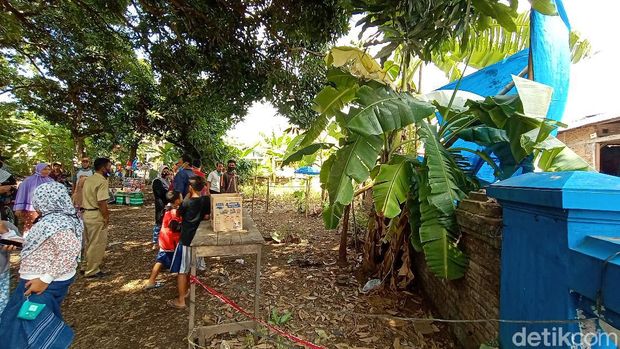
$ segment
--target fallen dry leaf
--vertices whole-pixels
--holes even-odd
[[[359,340],[365,343],[367,343],[376,342],[379,338],[375,336],[371,336],[373,337],[363,338],[362,338]]]

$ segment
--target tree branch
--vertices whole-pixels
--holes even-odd
[[[31,56],[23,50],[15,46],[12,47],[18,52],[26,57],[38,72],[42,77],[47,79],[47,78],[44,72],[40,69],[32,56]]]
[[[13,7],[8,0],[0,0],[0,4],[6,10],[11,13],[25,26],[29,28],[43,33],[49,37],[49,32],[45,30],[38,27],[32,23],[26,15],[26,14]]]

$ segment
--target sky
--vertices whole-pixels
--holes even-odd
[[[620,41],[617,37],[620,30],[616,27],[620,10],[620,0],[563,0],[573,30],[578,32],[590,41],[593,47],[593,56],[571,66],[571,77],[568,101],[563,121],[569,125],[574,121],[589,115],[604,113],[620,115],[620,103],[617,102],[618,94],[616,86],[620,79],[620,71],[617,67],[620,56]],[[276,110],[270,103],[260,102],[253,105],[250,109],[246,118],[227,134],[227,138],[249,146],[255,144],[260,138],[259,132],[270,134],[273,130],[277,133],[286,129],[289,125],[286,118],[278,114]],[[444,85],[448,82],[442,72],[431,67],[425,67],[422,87],[424,92],[429,92]],[[353,27],[355,19],[353,19],[352,29],[348,35],[338,40],[337,45],[346,45],[356,40],[360,30]],[[520,9],[526,10],[528,3],[522,1]]]

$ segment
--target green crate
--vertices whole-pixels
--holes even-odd
[[[139,206],[143,205],[143,197],[130,197],[130,203],[128,203],[132,206]]]

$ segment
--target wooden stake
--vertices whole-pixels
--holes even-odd
[[[255,195],[256,183],[257,179],[255,174],[253,181],[252,197],[251,206],[251,217],[253,218],[254,207]]]
[[[305,205],[305,217],[308,218],[309,205],[310,187],[310,182],[311,178],[307,176],[306,181],[306,186]]]
[[[269,209],[270,191],[270,177],[267,177],[267,189],[266,206],[266,213],[269,213]]]

